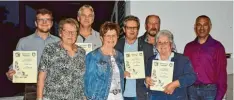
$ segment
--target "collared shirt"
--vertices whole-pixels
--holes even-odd
[[[37,66],[39,65],[40,59],[45,46],[48,44],[56,42],[60,40],[59,38],[53,35],[49,34],[47,38],[45,40],[40,37],[40,36],[36,34],[38,33],[34,33],[30,35],[25,37],[21,38],[18,43],[16,49],[16,51],[37,51]],[[35,96],[36,99],[36,85],[35,83],[31,84],[26,84],[25,91],[25,97],[26,99]],[[9,68],[12,69],[13,67],[11,64]],[[34,92],[35,94],[33,94]]]
[[[85,50],[77,45],[77,50],[76,54],[72,57],[68,55],[67,51],[60,45],[60,42],[56,42],[46,46],[43,52],[39,66],[39,72],[46,72],[46,76],[43,93],[44,98],[46,98],[50,100],[84,100],[84,94],[83,90],[84,86],[84,81],[83,77],[85,70]]]
[[[174,56],[174,52],[171,52],[171,53],[167,61],[171,61],[171,60]],[[156,59],[161,60],[160,55],[159,53],[158,53],[155,58]]]
[[[124,96],[125,97],[136,97],[136,79],[126,79],[125,87]],[[133,52],[138,51],[138,40],[137,38],[133,44],[128,44],[126,40],[125,42],[124,49],[124,52]]]
[[[90,35],[86,38],[82,37],[84,36],[79,35],[77,38],[77,43],[92,43],[92,48],[93,50],[97,49],[97,48],[102,46],[102,43],[100,37],[100,33],[92,29],[92,31]]]
[[[153,49],[154,55],[158,54],[158,52],[156,48],[156,45],[153,45]],[[147,44],[148,42],[148,35],[146,35],[146,38],[144,40]],[[145,34],[146,34],[146,33],[145,32]]]
[[[37,51],[37,66],[39,65],[40,59],[44,48],[47,44],[59,41],[60,39],[57,37],[53,35],[49,34],[49,35],[45,40],[43,39],[35,33],[33,34],[32,34],[26,37],[21,38],[18,43],[16,49],[16,51]],[[13,68],[12,65],[8,68],[12,69]]]
[[[218,92],[217,90],[216,100],[222,100],[223,97],[227,89],[227,73],[226,69],[227,65],[227,60],[225,54],[225,50],[222,44],[218,41],[209,36],[204,44],[200,44],[197,37],[194,41],[193,41],[189,43],[185,46],[184,55],[187,56],[188,56],[192,63],[194,70],[195,71],[197,75],[197,79],[195,83],[196,84],[216,84],[217,88]]]

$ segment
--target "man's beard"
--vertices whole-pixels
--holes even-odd
[[[152,29],[147,32],[150,36],[155,37],[156,36],[158,32],[157,29]]]

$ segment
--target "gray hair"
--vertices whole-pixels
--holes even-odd
[[[137,23],[137,27],[139,31],[140,25],[140,21],[138,17],[131,15],[129,15],[124,18],[124,22],[122,23],[124,23],[124,27],[126,27],[127,20],[128,21],[136,21]]]
[[[80,7],[77,13],[78,16],[80,16],[83,10],[83,9],[87,8],[87,9],[91,10],[91,11],[94,17],[94,10],[92,6],[90,5],[82,5],[84,6]]]
[[[155,37],[155,42],[157,43],[158,40],[160,36],[167,36],[169,40],[172,44],[172,51],[177,52],[176,47],[174,40],[174,36],[173,35],[169,30],[160,30]]]

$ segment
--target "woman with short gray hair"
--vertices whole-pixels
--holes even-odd
[[[187,87],[191,85],[195,82],[196,78],[196,76],[194,72],[190,62],[188,58],[181,54],[174,52],[175,47],[173,38],[173,34],[170,31],[166,30],[160,30],[156,37],[156,47],[159,53],[149,58],[148,63],[146,69],[146,84],[148,88],[156,84],[152,81],[156,81],[151,78],[151,76],[152,64],[153,60],[166,61],[174,62],[174,65],[173,78],[172,82],[163,86],[164,88],[164,90],[162,91],[150,90],[149,95],[149,100],[188,100],[187,93]]]
[[[172,46],[172,51],[177,52],[176,47],[174,40],[174,36],[173,35],[170,31],[166,30],[163,30],[159,31],[155,37],[155,41],[157,41],[154,43],[157,43],[158,38],[162,35],[163,35],[167,36],[170,41],[173,45]]]
[[[76,39],[78,35],[79,28],[78,24],[76,20],[72,18],[66,18],[68,19],[61,20],[59,23],[59,35],[61,39],[59,42],[52,43],[47,45],[44,49],[40,62],[38,70],[39,72],[37,86],[37,99],[35,100],[85,100],[84,91],[83,92],[84,84],[83,77],[85,70],[85,54],[86,54],[85,50],[81,47],[76,45]]]

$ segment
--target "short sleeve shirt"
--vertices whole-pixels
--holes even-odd
[[[46,72],[46,76],[44,88],[43,93],[44,98],[46,98],[52,100],[83,100],[84,95],[83,88],[83,75],[85,71],[85,62],[84,64],[85,56],[85,50],[77,45],[78,50],[75,55],[76,56],[71,57],[67,54],[66,50],[60,46],[60,42],[55,42],[57,43],[53,43],[46,46],[43,52],[39,66],[39,72],[41,71]]]

